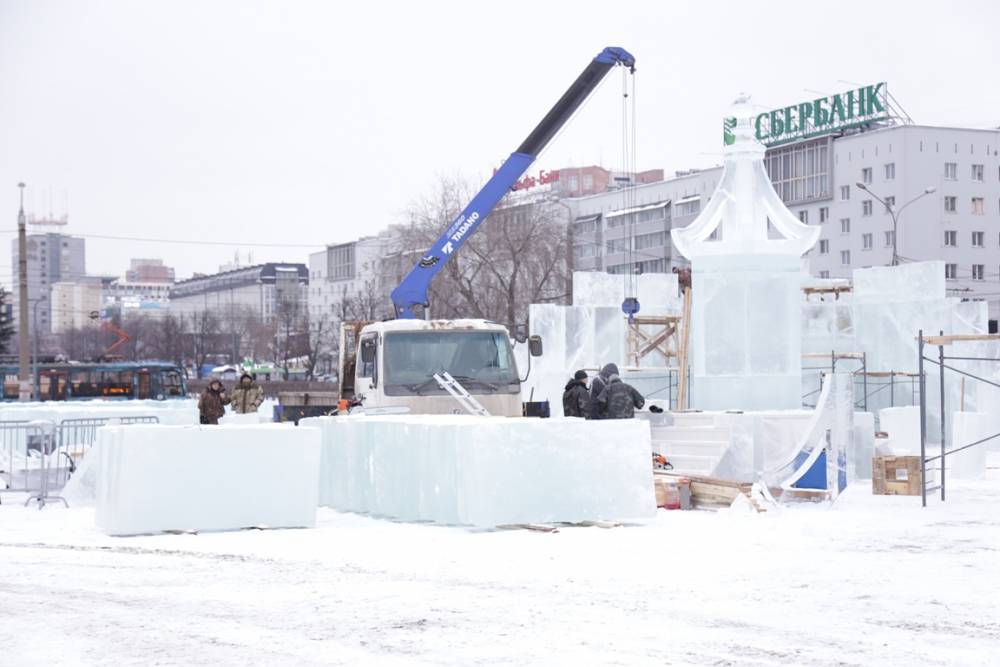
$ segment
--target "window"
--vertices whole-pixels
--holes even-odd
[[[765,158],[765,165],[770,179],[777,193],[786,204],[806,202],[830,196],[832,185],[832,175],[830,171],[830,138],[822,138],[784,147],[769,149]]]
[[[984,199],[981,197],[973,197],[971,201],[971,213],[974,215],[983,215],[985,210],[984,203]]]
[[[863,249],[866,250],[871,250],[873,246],[873,233],[866,233],[862,235]]]
[[[599,246],[593,243],[588,243],[586,244],[580,244],[575,246],[574,249],[575,256],[579,259],[597,257],[599,254],[598,250]]]
[[[944,178],[947,180],[957,180],[957,164],[955,163],[949,162],[944,164]]]
[[[665,260],[661,258],[660,259],[650,260],[645,260],[635,263],[635,271],[637,274],[654,273],[664,273],[666,270]]]
[[[891,230],[884,232],[885,242],[885,247],[892,247],[894,243],[895,236],[895,232]]]
[[[980,281],[984,279],[984,265],[980,264],[972,264],[972,279],[975,280],[980,280]]]
[[[681,200],[674,206],[675,215],[679,217],[684,216],[697,214],[700,210],[700,198],[689,201]]]
[[[867,185],[872,183],[872,168],[867,167],[862,169],[862,182]]]
[[[606,250],[607,254],[626,253],[629,248],[629,239],[625,238],[621,239],[611,239],[606,242]]]
[[[895,196],[889,196],[885,198],[885,213],[891,213],[895,205]]]
[[[945,278],[953,280],[957,278],[957,264],[951,263],[945,264]]]
[[[840,252],[841,260],[841,264],[846,266],[851,264],[850,251],[848,250],[844,250]]]
[[[870,216],[872,213],[872,200],[868,199],[869,200],[863,200],[862,205],[862,216]]]
[[[594,185],[594,178],[593,174],[584,174],[583,179],[583,186],[585,190],[589,191],[593,189]]]
[[[984,247],[984,232],[980,231],[973,231],[971,235],[972,243],[972,247]]]
[[[361,338],[359,347],[360,353],[356,362],[358,366],[357,376],[365,378],[374,378],[375,376],[377,357],[377,334],[368,334]]]
[[[895,177],[895,163],[888,163],[884,165],[884,172],[886,180],[893,180]]]
[[[843,218],[840,220],[841,232],[843,234],[850,234],[850,218]]]
[[[829,277],[829,271],[819,271],[819,277],[822,279],[828,279]]]
[[[327,274],[329,280],[342,280],[353,279],[355,275],[355,243],[344,244],[344,245],[329,247],[327,251]]]
[[[828,254],[829,250],[829,240],[825,239],[821,239],[819,242],[819,254]]]
[[[589,216],[582,218],[578,218],[575,222],[574,220],[573,229],[574,235],[587,234],[596,233],[599,217],[600,216]]]
[[[661,220],[663,219],[665,211],[665,206],[661,205],[651,209],[640,211],[636,214],[636,223],[644,223]]]
[[[641,235],[637,235],[634,240],[634,250],[642,250],[661,246],[665,245],[665,234],[663,231],[654,233]]]
[[[840,187],[840,199],[845,201],[850,199],[850,186],[846,185]]]
[[[984,178],[984,166],[981,164],[972,164],[971,167],[971,177],[973,181],[983,182]]]
[[[822,223],[826,222],[829,218],[829,207],[821,207],[819,210],[819,222]]]
[[[957,198],[954,196],[944,196],[944,210],[947,212],[956,212],[957,206]]]
[[[808,210],[801,210],[803,211],[799,211],[798,216],[800,221],[804,224],[808,224]]]
[[[957,232],[953,230],[946,230],[944,233],[944,246],[957,247]]]

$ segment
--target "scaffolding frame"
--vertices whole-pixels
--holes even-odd
[[[947,433],[945,375],[946,369],[962,376],[999,388],[999,383],[946,364],[945,361],[974,361],[1000,363],[1000,358],[986,357],[950,356],[945,354],[945,347],[957,342],[991,341],[1000,343],[1000,334],[968,334],[946,335],[941,330],[937,336],[925,336],[922,329],[918,333],[918,364],[920,380],[920,440],[921,462],[921,491],[922,507],[926,507],[928,494],[939,490],[942,503],[946,500],[946,467],[947,456],[981,445],[1000,437],[1000,431],[971,443],[947,449]],[[926,381],[925,362],[938,366],[938,374],[940,401],[940,453],[927,457],[927,420]],[[940,471],[940,478],[937,486],[927,487],[927,465],[940,460],[940,467],[931,469]],[[924,348],[929,345],[938,348],[937,360],[927,356]]]

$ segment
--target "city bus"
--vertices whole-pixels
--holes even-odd
[[[111,362],[107,363],[39,363],[35,372],[38,400],[46,401],[109,399],[123,400],[146,399],[163,400],[187,397],[187,387],[184,372],[179,366],[165,362]],[[4,375],[3,401],[18,400],[19,389],[17,365],[5,365],[0,368]]]

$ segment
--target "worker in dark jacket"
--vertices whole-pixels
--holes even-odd
[[[257,412],[264,399],[264,393],[262,388],[255,381],[251,374],[244,372],[241,377],[238,386],[233,392],[231,402],[234,412],[239,414],[252,413]]]
[[[569,417],[576,417],[589,418],[590,408],[590,397],[586,386],[587,374],[584,370],[578,370],[567,384],[564,391],[563,398],[563,408],[564,416]]]
[[[644,404],[644,399],[640,393],[630,385],[621,381],[619,375],[615,374],[609,377],[607,384],[597,399],[597,407],[602,412],[604,419],[630,419],[634,417],[635,409],[641,409]]]
[[[597,399],[605,388],[611,375],[618,375],[619,371],[617,365],[613,363],[608,363],[602,369],[598,375],[593,378],[590,389],[590,417],[593,419],[602,419],[604,416],[597,403]]]
[[[199,397],[198,406],[200,414],[200,424],[208,424],[217,425],[219,420],[225,413],[225,405],[230,403],[230,399],[225,390],[220,380],[213,379]]]

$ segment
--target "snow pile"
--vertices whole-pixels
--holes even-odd
[[[98,434],[96,523],[109,535],[132,535],[172,530],[227,530],[258,526],[277,527],[313,527],[317,503],[317,471],[319,463],[319,433],[315,430],[275,424],[269,425],[218,427],[189,427],[149,425],[113,426],[102,428]]]
[[[342,510],[373,514],[402,520],[480,526],[546,522],[566,522],[644,518],[655,513],[648,423],[640,420],[590,422],[578,419],[525,419],[406,415],[402,416],[326,417],[302,419],[300,428],[321,430],[320,504]]]
[[[173,399],[164,401],[150,400],[109,400],[13,403],[0,405],[0,421],[30,421],[43,420],[58,423],[74,419],[107,419],[127,417],[156,416],[161,424],[179,425],[198,424],[199,420],[198,416],[197,401],[193,399]]]

